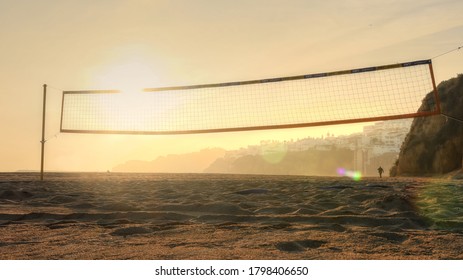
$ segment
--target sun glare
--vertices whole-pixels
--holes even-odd
[[[94,88],[101,89],[110,89],[119,90],[123,93],[134,93],[139,92],[144,88],[156,86],[158,82],[159,72],[157,63],[153,58],[151,51],[142,46],[136,45],[127,45],[125,46],[121,46],[108,53],[108,56],[96,70],[91,73],[91,82]]]
[[[91,74],[91,80],[92,88],[99,90],[119,90],[117,94],[106,94],[94,97],[94,101],[95,106],[101,109],[101,114],[97,115],[93,114],[93,118],[96,126],[100,129],[107,130],[114,129],[119,131],[122,127],[115,127],[115,124],[124,124],[122,129],[137,131],[141,131],[146,130],[147,123],[153,121],[152,112],[157,110],[159,112],[163,108],[158,108],[148,107],[151,102],[147,101],[148,97],[143,91],[144,88],[152,87],[158,85],[158,74],[153,65],[154,63],[142,48],[134,46],[126,46],[117,50],[105,64]]]
[[[131,61],[113,66],[100,76],[100,87],[111,89],[116,89],[121,91],[122,93],[129,94],[140,92],[144,88],[153,83],[153,81],[156,77],[155,73],[148,65],[144,64],[139,61]]]

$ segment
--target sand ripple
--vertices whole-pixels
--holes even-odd
[[[22,225],[35,226],[45,226],[49,231],[68,230],[78,225],[97,227],[114,238],[146,238],[168,232],[179,234],[204,226],[221,230],[246,233],[249,229],[265,234],[283,231],[290,235],[303,236],[307,231],[320,233],[316,239],[296,238],[292,240],[276,239],[269,248],[285,253],[295,253],[322,248],[335,255],[343,251],[340,244],[333,244],[323,232],[338,235],[354,235],[360,232],[368,232],[367,237],[361,237],[372,242],[387,242],[391,244],[412,244],[410,232],[441,231],[463,233],[463,187],[459,181],[447,181],[416,179],[371,178],[358,182],[345,178],[221,175],[181,175],[119,174],[54,174],[45,182],[26,180],[28,175],[21,179],[15,174],[9,177],[3,173],[0,183],[0,224],[5,229]],[[187,245],[177,242],[169,248],[179,248]]]
[[[7,181],[0,184],[0,199],[4,208],[10,205],[17,208],[19,201],[22,208],[30,209],[28,214],[0,214],[0,220],[7,221],[79,220],[92,221],[123,219],[153,223],[168,221],[184,221],[206,223],[240,222],[255,223],[279,223],[355,225],[362,226],[399,225],[403,228],[423,228],[441,225],[459,224],[461,220],[453,218],[445,220],[444,217],[461,214],[461,210],[450,207],[437,190],[430,190],[425,183],[420,187],[416,187],[408,180],[383,180],[373,179],[361,182],[356,182],[343,178],[326,178],[213,175],[112,175],[81,174],[62,178],[62,175],[44,183],[33,181]],[[56,214],[56,207],[60,207],[65,214]],[[453,188],[452,184],[440,188]]]

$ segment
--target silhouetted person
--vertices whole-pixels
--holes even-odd
[[[384,171],[384,170],[381,166],[377,169],[379,174],[380,178],[382,178],[382,174]]]

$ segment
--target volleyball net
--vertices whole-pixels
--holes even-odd
[[[135,134],[181,134],[291,128],[387,120],[433,115],[440,113],[439,99],[434,79],[431,59],[410,62],[332,72],[248,81],[173,87],[149,88],[137,93],[126,93],[115,90],[77,91],[63,91],[61,117],[61,132],[80,133]],[[428,93],[432,93],[430,98],[424,98]]]

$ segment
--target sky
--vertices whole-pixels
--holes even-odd
[[[338,126],[247,132],[162,136],[138,136],[75,134],[59,133],[61,91],[67,90],[146,88],[236,81],[324,72],[431,58],[463,45],[463,0],[400,0],[394,1],[374,0],[318,1],[234,0],[161,1],[151,0],[75,0],[0,0],[0,171],[37,170],[40,166],[40,153],[42,98],[42,84],[48,84],[45,169],[49,170],[76,171],[105,171],[128,160],[152,160],[161,155],[186,153],[209,147],[237,148],[258,143],[263,139],[288,140],[331,133],[338,134],[361,131],[361,124],[350,127]],[[463,49],[434,59],[433,64],[437,82],[451,78],[463,72]]]

